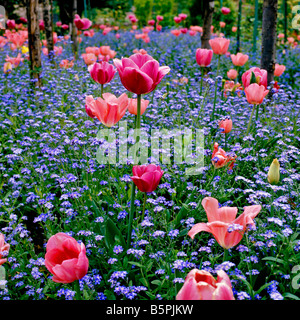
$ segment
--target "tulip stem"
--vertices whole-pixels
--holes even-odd
[[[220,56],[222,55],[218,55],[218,59],[217,72],[215,80],[215,86],[214,101],[213,106],[212,117],[212,121],[214,120],[215,106],[216,105],[217,91],[218,80],[217,78],[219,73],[220,61]]]
[[[224,249],[223,262],[227,261],[228,259],[228,249]]]
[[[200,67],[201,73],[200,88],[200,97],[202,95],[203,83],[203,79],[204,71],[203,67]]]
[[[259,109],[259,105],[257,105],[256,108],[256,116],[255,120],[257,121],[258,119]]]
[[[251,123],[252,118],[254,113],[255,107],[254,105],[252,108],[252,110],[249,121],[247,129],[246,136],[249,134]]]
[[[145,220],[144,219],[145,209],[147,196],[146,198],[146,192],[144,192],[144,197],[143,206],[142,217],[141,221]]]
[[[132,182],[131,194],[130,207],[129,219],[128,226],[127,243],[127,248],[129,248],[131,243],[132,225],[135,208],[134,204],[135,200],[135,189],[136,187],[133,181]]]
[[[81,296],[80,287],[79,280],[75,280],[73,283],[74,285],[74,290],[76,293],[75,298],[76,296],[76,300],[82,300]]]
[[[100,94],[101,98],[102,98],[104,86],[105,85],[101,84],[101,89]]]
[[[225,144],[225,150],[227,150],[227,133],[224,134]]]

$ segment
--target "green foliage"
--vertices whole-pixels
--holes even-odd
[[[138,20],[138,23],[140,27],[147,25],[147,21],[152,18],[151,17],[151,16],[153,5],[153,0],[135,0],[134,3],[135,10],[135,14]]]

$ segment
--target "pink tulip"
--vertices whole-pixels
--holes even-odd
[[[148,21],[148,25],[153,26],[155,25],[155,20],[152,19]]]
[[[279,76],[277,77],[281,76],[284,71],[285,71],[286,67],[283,65],[279,65],[277,62],[275,65],[274,76]]]
[[[257,68],[259,67],[252,67],[244,73],[243,73],[242,77],[242,81],[244,88],[245,88],[250,85],[252,75],[252,71],[254,74],[256,79],[256,83],[260,85],[263,85],[266,89],[267,87],[267,71],[263,69]]]
[[[174,16],[174,19],[175,23],[179,24],[182,20],[181,18],[176,16],[175,18]]]
[[[236,78],[238,74],[237,70],[233,69],[230,69],[227,73],[227,77],[232,80],[236,79]]]
[[[78,14],[76,14],[75,17],[74,22],[78,30],[85,30],[91,27],[92,23],[89,19],[85,18],[82,18],[82,20]]]
[[[59,283],[70,283],[80,279],[84,277],[87,273],[89,265],[88,259],[86,255],[86,249],[83,243],[79,244],[74,238],[64,233],[60,232],[50,237],[47,243],[46,250],[45,261],[45,265],[49,272],[53,274],[52,281]]]
[[[61,61],[59,65],[61,68],[66,68],[64,69],[72,68],[74,65],[74,61],[70,61],[66,59],[65,59],[61,60]]]
[[[62,22],[61,21],[57,21],[56,24],[57,27],[61,27],[62,26]]]
[[[219,23],[221,28],[225,28],[226,24],[226,23],[222,21]]]
[[[145,192],[149,193],[155,191],[160,181],[163,174],[163,172],[160,168],[160,167],[153,164],[148,164],[150,165],[139,165],[133,166],[132,173],[133,171],[133,176],[130,178],[132,179],[134,183],[141,192]]]
[[[179,29],[173,29],[175,30],[171,30],[171,32],[174,36],[178,37],[181,33],[181,30]]]
[[[131,114],[137,115],[137,99],[129,99],[128,110]],[[150,101],[145,99],[141,99],[141,116],[144,113]]]
[[[209,65],[210,65],[213,54],[213,51],[210,49],[204,49],[198,48],[196,51],[196,61],[198,65],[202,67],[206,67]]]
[[[182,287],[176,296],[176,300],[235,300],[233,294],[231,282],[227,274],[222,270],[217,271],[217,280],[207,271],[203,270],[193,269],[188,274]]]
[[[223,167],[228,164],[229,164],[229,170],[232,170],[233,167],[235,162],[235,157],[234,157],[227,155],[225,151],[221,148],[219,146],[217,142],[215,142],[214,145],[214,149],[212,153],[212,162],[213,166],[217,169]]]
[[[102,62],[93,64],[88,66],[88,72],[89,70],[91,76],[94,81],[100,84],[105,84],[110,82],[114,76],[116,72],[116,69],[110,64],[108,62],[102,61]]]
[[[219,122],[219,128],[223,129],[223,131],[221,131],[225,134],[229,133],[232,129],[232,120],[228,118],[224,119]]]
[[[220,55],[224,55],[228,51],[229,43],[230,45],[230,40],[225,38],[215,38],[209,40],[209,43],[214,53],[215,54]]]
[[[121,81],[125,88],[129,91],[138,94],[145,94],[153,91],[160,82],[165,75],[170,71],[170,68],[167,66],[160,67],[158,62],[149,55],[137,53],[132,55],[128,58],[116,59],[113,60],[116,67],[117,67]]]
[[[235,26],[232,27],[232,32],[236,32],[237,31],[237,27]]]
[[[248,61],[249,57],[248,55],[244,54],[243,54],[239,52],[239,53],[235,54],[237,55],[231,54],[231,58],[232,62],[235,66],[242,66]]]
[[[5,61],[9,62],[11,63],[13,67],[17,67],[20,63],[21,62],[25,59],[23,58],[21,58],[21,53],[18,53],[17,57],[13,58],[8,56],[7,54],[6,57]]]
[[[62,24],[64,25],[61,25],[61,27],[63,30],[67,30],[69,27],[70,26],[66,24]]]
[[[181,13],[177,16],[182,20],[180,21],[184,21],[187,17],[187,14]]]
[[[10,29],[15,29],[16,25],[15,20],[9,20],[9,18],[6,22],[7,27]]]
[[[219,244],[225,249],[229,249],[237,245],[241,240],[244,234],[247,230],[249,226],[256,226],[253,220],[261,210],[261,205],[255,205],[244,207],[244,211],[237,219],[236,216],[238,211],[237,207],[220,207],[217,199],[211,197],[207,197],[202,200],[202,205],[207,215],[208,223],[196,223],[187,234],[194,240],[195,235],[203,231],[211,233]]]
[[[226,7],[222,7],[221,10],[222,14],[227,15],[232,11],[230,9]]]
[[[10,244],[7,244],[5,241],[4,235],[2,234],[0,234],[0,265],[4,264],[7,260],[7,258],[4,258],[2,257],[7,255],[10,248]]]
[[[156,18],[157,21],[161,21],[165,18],[163,16],[159,15],[157,15]]]
[[[45,30],[45,27],[44,22],[45,21],[41,20],[39,22],[39,28],[41,31]]]
[[[103,93],[102,95],[103,99],[100,97],[95,100],[92,96],[87,96],[86,99],[86,106],[85,106],[87,114],[92,118],[97,117],[101,122],[103,124],[108,127],[111,127],[117,123],[125,114],[128,107],[129,100],[126,94],[124,93],[118,98],[114,95],[110,93]]]
[[[256,83],[253,83],[246,87],[244,91],[245,91],[246,96],[248,103],[256,105],[262,103],[266,95],[268,94],[269,90],[265,90],[265,87]]]
[[[96,63],[97,59],[97,56],[95,54],[91,53],[84,53],[81,55],[84,60],[84,61],[86,64],[87,65],[91,65],[95,63]]]
[[[27,38],[26,33],[16,32],[14,33],[7,34],[7,36],[8,40],[14,44],[17,48],[19,48],[23,45]]]

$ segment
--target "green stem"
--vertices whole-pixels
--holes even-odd
[[[227,261],[228,259],[228,249],[224,249],[223,262]]]
[[[258,119],[259,109],[259,105],[257,105],[256,108],[256,116],[255,120],[257,121]]]
[[[225,150],[227,150],[227,133],[223,134],[225,135]]]
[[[146,197],[146,192],[144,192],[144,199],[143,206],[142,217],[141,221],[145,220],[144,219],[145,210],[147,195]]]
[[[101,92],[100,90],[101,95],[100,93],[101,99],[103,94],[104,89],[103,91],[104,87],[104,86],[105,85],[101,84]]]
[[[203,76],[204,74],[203,67],[200,67],[201,73],[200,88],[200,97],[202,95],[203,83]]]
[[[217,72],[215,82],[215,86],[214,101],[213,105],[212,118],[212,122],[214,119],[215,107],[216,103],[217,93],[217,88],[218,82],[217,78],[219,73],[220,61],[220,56],[222,55],[218,55],[218,59]]]
[[[80,287],[79,280],[76,280],[73,282],[74,286],[74,290],[76,293],[75,297],[77,301],[78,300],[82,300],[81,296]]]
[[[254,113],[255,107],[254,105],[252,108],[252,110],[249,121],[247,129],[246,136],[249,134],[251,123],[252,118]]]

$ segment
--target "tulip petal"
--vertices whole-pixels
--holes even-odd
[[[137,69],[126,67],[123,71],[122,78],[121,76],[121,81],[125,88],[129,91],[138,94],[145,94],[150,92],[152,88],[153,82],[153,80],[145,73]]]
[[[204,231],[207,232],[212,233],[212,231],[209,226],[205,223],[199,223],[195,224],[189,231],[188,234],[193,240],[195,236],[195,235],[199,233],[200,232]]]
[[[233,294],[232,290],[227,284],[223,283],[218,283],[216,288],[212,295],[212,300],[235,300]]]

